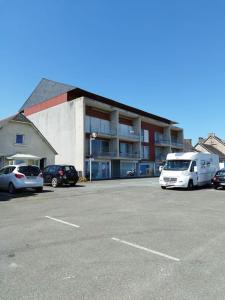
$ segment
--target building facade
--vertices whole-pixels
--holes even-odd
[[[80,174],[89,177],[90,173],[90,160],[92,167],[92,179],[98,179],[115,178],[131,176],[153,176],[158,174],[158,165],[165,160],[167,153],[183,151],[183,130],[173,125],[177,123],[121,103],[86,91],[75,87],[66,85],[45,79],[42,80],[28,99],[23,106],[21,110],[35,125],[53,146],[58,153],[56,159],[56,163],[63,163],[75,165]],[[96,139],[90,139],[92,132],[97,134]],[[92,148],[91,154],[90,147]]]
[[[0,168],[7,164],[12,163],[21,163],[38,164],[38,165],[42,164],[42,167],[47,164],[54,164],[55,160],[55,156],[57,153],[54,149],[40,132],[29,119],[27,119],[24,115],[19,113],[6,119],[0,121]]]

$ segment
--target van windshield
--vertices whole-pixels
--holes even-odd
[[[168,160],[165,165],[163,169],[166,170],[176,171],[180,171],[187,170],[189,168],[190,164],[191,161],[189,160]]]

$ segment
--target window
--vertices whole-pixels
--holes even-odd
[[[142,158],[147,159],[149,159],[149,146],[146,146],[142,145],[142,151],[141,155],[142,153]]]
[[[23,144],[24,142],[24,135],[22,134],[17,134],[16,137],[16,144]]]
[[[5,168],[2,168],[0,171],[0,175],[4,174]]]
[[[120,143],[120,153],[125,154],[131,154],[133,151],[133,146],[132,144],[124,143]]]
[[[103,133],[110,134],[110,121],[93,117],[87,116],[85,118],[85,128],[86,132],[99,132]]]
[[[18,172],[19,172],[25,175],[26,176],[38,176],[40,172],[40,169],[38,167],[32,166],[22,166],[18,168]]]
[[[128,125],[124,124],[119,124],[119,131],[120,135],[125,136],[131,136],[135,134],[135,132],[133,126]]]
[[[201,160],[201,168],[205,168],[206,164],[205,160]]]
[[[130,162],[121,162],[120,167],[120,176],[122,177],[126,177],[135,176],[136,174],[136,163]]]
[[[88,116],[86,116],[85,119],[85,131],[89,133],[91,130],[91,118]]]
[[[167,161],[166,162],[166,163],[164,167],[164,170],[173,171],[181,171],[188,170],[188,169],[190,165],[190,160],[169,160]]]
[[[193,161],[191,167],[190,172],[194,172],[194,168],[196,165],[196,161]]]
[[[142,129],[141,133],[142,131],[142,142],[144,142],[148,143],[149,141],[149,130],[143,129]]]
[[[4,168],[4,170],[2,174],[8,174],[12,173],[15,168],[16,167],[8,167]]]

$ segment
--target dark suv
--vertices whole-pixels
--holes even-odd
[[[223,169],[222,169],[218,171],[217,172],[214,177],[213,180],[213,185],[216,190],[219,187],[223,187],[221,188],[225,189],[225,168]]]
[[[79,179],[78,174],[74,166],[70,165],[50,165],[46,167],[45,167],[43,171],[44,184],[50,184],[54,187],[65,184],[68,184],[72,186],[76,185],[76,184],[78,180]]]

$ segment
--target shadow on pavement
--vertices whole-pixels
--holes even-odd
[[[54,192],[51,190],[43,190],[43,192],[42,193],[38,193],[31,189],[27,189],[29,190],[20,190],[15,193],[16,194],[11,194],[6,192],[0,191],[0,202],[12,200],[11,199],[19,198],[23,198],[33,196],[39,196],[37,195],[45,193]]]
[[[203,186],[199,186],[192,188],[194,189],[189,190],[185,188],[171,187],[173,188],[168,187],[167,190],[182,191],[192,192],[195,191],[200,190],[213,189],[213,186],[209,185],[205,185]]]
[[[67,185],[57,186],[60,188],[74,188],[87,187],[84,185],[79,185],[77,184],[73,186]]]

